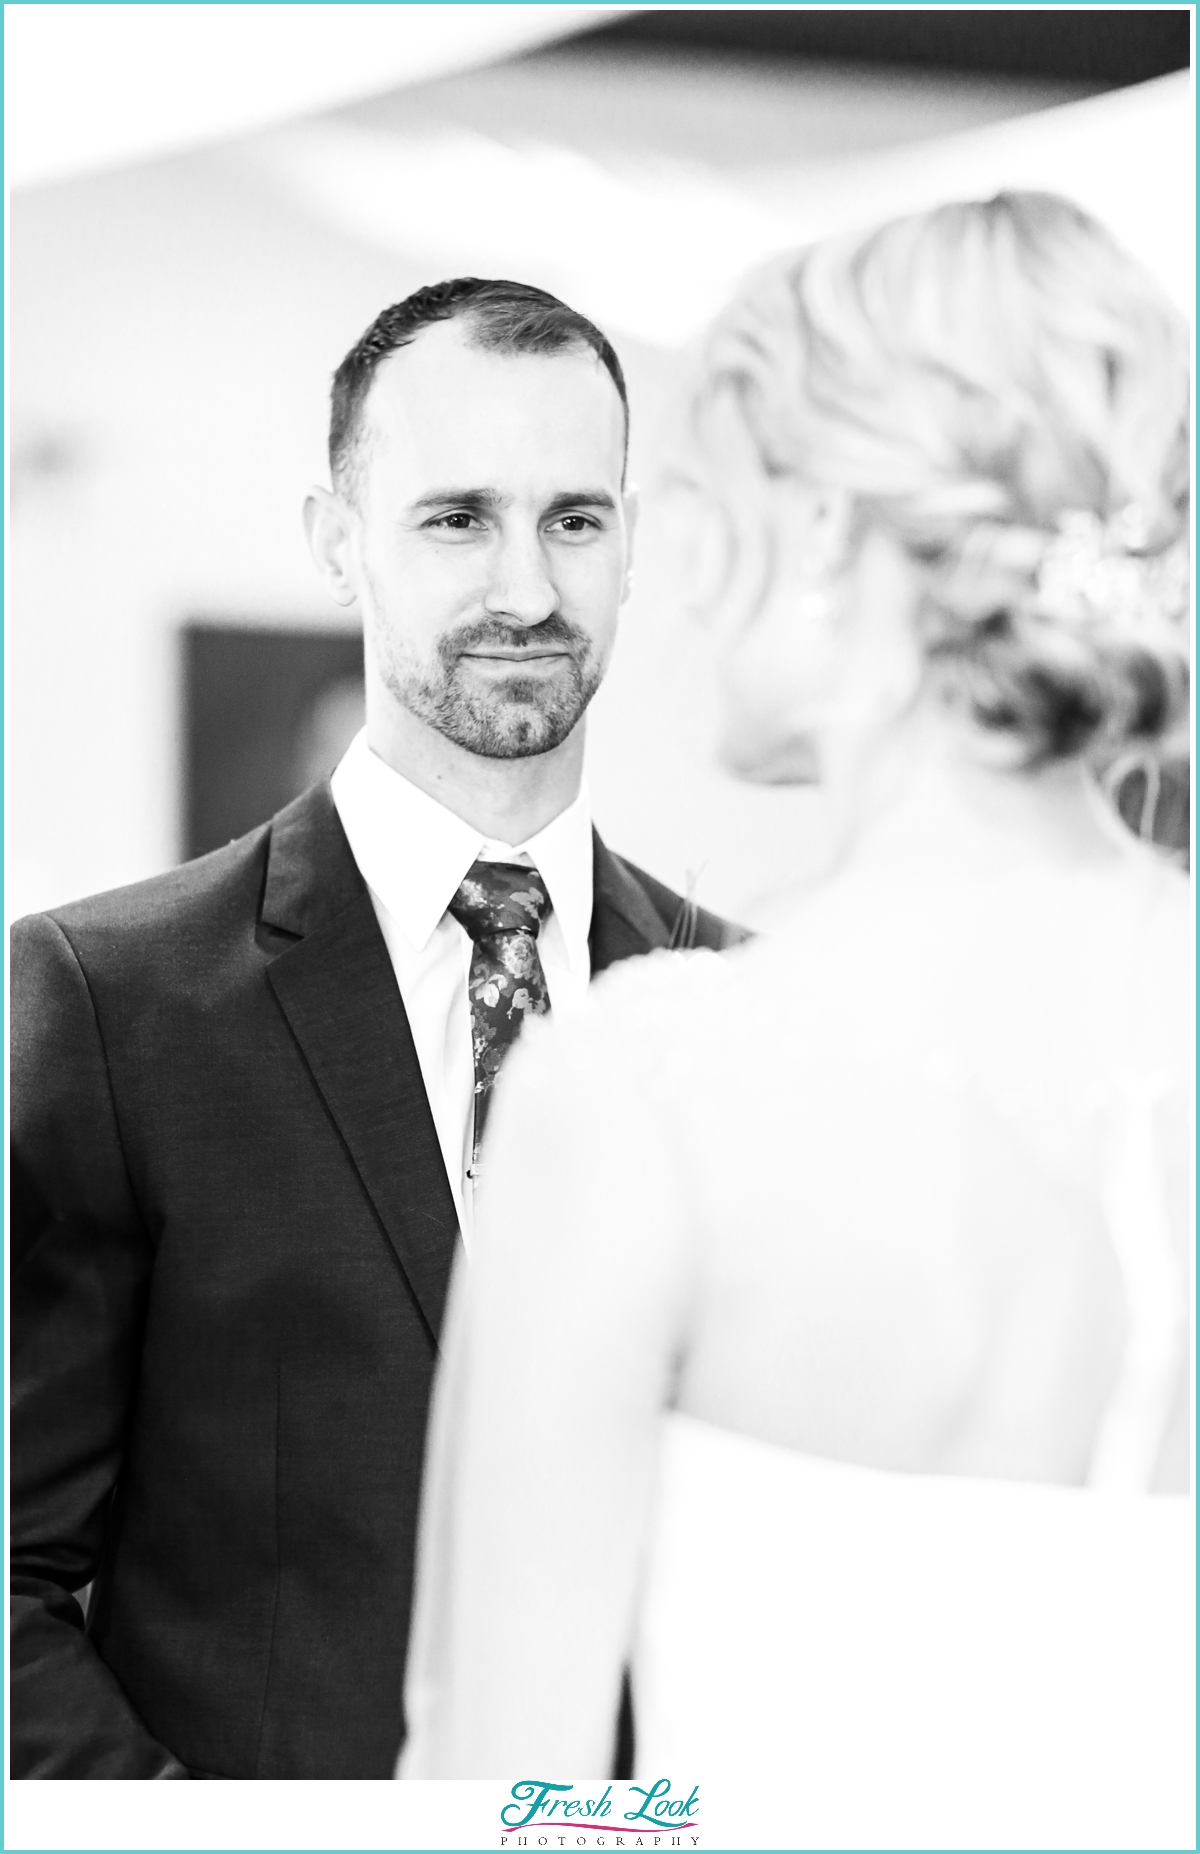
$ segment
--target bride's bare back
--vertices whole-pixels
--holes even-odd
[[[729,956],[651,959],[599,986],[589,1019],[530,1040],[506,1082],[475,1261],[458,1282],[431,1454],[424,1582],[410,1687],[420,1726],[405,1774],[504,1774],[536,1747],[574,1771],[607,1769],[619,1671],[629,1647],[664,1408],[811,1454],[902,1471],[1082,1483],[1105,1450],[1126,1482],[1177,1485],[1186,1463],[1186,1412],[1187,883],[1135,852],[1027,880],[907,884],[849,877],[826,888],[777,936]],[[1135,1313],[1143,1364],[1122,1388]]]
[[[692,1283],[677,1400],[689,1413],[812,1453],[902,1470],[1077,1482],[1085,1480],[1126,1351],[1130,1296],[1115,1228],[1128,1165],[1140,1166],[1139,1205],[1147,1245],[1170,1223],[1178,1272],[1175,1312],[1185,1306],[1187,889],[1178,875],[1131,861],[1013,884],[836,882],[784,932],[693,985],[711,993],[711,1016],[680,1001],[664,1040],[690,1072],[662,1113],[663,1135],[691,1189],[684,1217]],[[1152,1464],[1156,1484],[1178,1483],[1187,1455],[1177,1430],[1169,1456]],[[1187,1410],[1182,1348],[1158,1395]]]

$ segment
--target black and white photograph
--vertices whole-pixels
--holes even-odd
[[[1153,1850],[1195,1848],[1194,1037],[1190,667],[1195,159],[1191,5],[654,5],[19,0],[4,7],[6,226],[5,916],[9,1134],[5,1847],[25,1849]]]

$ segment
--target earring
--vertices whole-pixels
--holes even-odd
[[[801,621],[812,623],[823,621],[829,614],[832,602],[829,592],[813,587],[798,594],[796,602],[796,612]]]

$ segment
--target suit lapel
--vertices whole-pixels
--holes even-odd
[[[623,863],[608,850],[597,833],[593,832],[593,915],[589,943],[593,976],[619,960],[668,946],[670,937],[667,929],[642,888]]]
[[[300,797],[273,821],[262,910],[263,927],[289,939],[268,965],[268,980],[434,1337],[440,1327],[458,1232],[456,1213],[407,1015],[368,891],[354,862],[326,782]],[[589,942],[593,974],[618,961],[669,945],[669,932],[635,877],[593,834],[594,904]]]
[[[458,1230],[455,1209],[409,1023],[368,891],[355,866],[326,783],[305,794],[274,821],[262,913],[264,924],[296,937],[268,966],[268,980],[434,1336],[439,1331]]]

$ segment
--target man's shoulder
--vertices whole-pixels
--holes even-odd
[[[626,858],[616,854],[616,860],[643,891],[668,933],[670,946],[679,949],[702,947],[713,950],[723,950],[741,944],[752,937],[749,930],[701,907],[688,897],[682,896]]]
[[[146,879],[64,904],[17,920],[11,929],[14,953],[25,944],[62,936],[77,954],[111,952],[136,947],[144,951],[191,946],[197,954],[205,946],[253,923],[262,891],[271,826],[268,822],[222,848]]]

